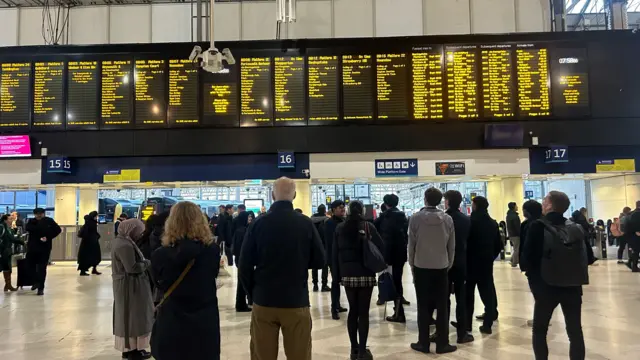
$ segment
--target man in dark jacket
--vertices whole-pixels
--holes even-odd
[[[640,200],[636,204],[636,209],[628,214],[626,217],[627,218],[624,229],[624,236],[629,247],[629,266],[633,272],[640,272],[640,268],[638,266],[640,255]]]
[[[233,266],[233,257],[231,249],[233,236],[232,230],[233,212],[233,205],[229,204],[225,206],[225,212],[221,214],[218,220],[217,230],[218,232],[218,244],[222,247],[224,247],[224,254],[226,255],[229,266]]]
[[[545,198],[543,202],[544,219],[533,222],[529,227],[524,245],[522,260],[535,301],[534,310],[533,333],[532,341],[535,358],[541,360],[548,359],[548,348],[546,339],[549,323],[556,307],[560,305],[565,318],[566,328],[570,342],[570,360],[585,360],[585,346],[581,324],[582,286],[559,287],[548,285],[542,277],[541,267],[544,250],[545,237],[552,234],[545,235],[545,222],[557,229],[568,227],[567,222],[563,215],[570,205],[570,200],[566,194],[556,191],[551,191]],[[583,268],[568,267],[564,270],[568,273],[587,272],[586,253]],[[569,237],[578,236],[571,242],[582,242],[581,233],[574,236],[575,232],[567,231]]]
[[[340,223],[344,222],[345,210],[345,203],[341,200],[335,200],[331,204],[332,217],[325,221],[324,230],[324,234],[326,254],[326,260],[331,268],[332,250],[332,246],[336,228]],[[339,286],[340,278],[333,272],[331,272],[332,277],[331,296],[331,309],[332,319],[339,320],[339,313],[347,311],[348,310],[340,305],[340,284]]]
[[[454,224],[456,245],[455,250],[454,266],[448,271],[450,286],[455,293],[456,303],[457,341],[460,344],[474,341],[474,337],[466,331],[470,324],[466,324],[466,311],[465,307],[466,297],[466,289],[465,285],[467,274],[467,245],[471,224],[469,217],[464,214],[459,210],[462,202],[462,196],[460,192],[455,190],[449,190],[444,195],[446,212],[452,219]],[[451,302],[449,299],[449,315],[451,312]]]
[[[514,202],[510,202],[508,205],[508,211],[506,215],[506,222],[509,239],[511,242],[513,247],[511,257],[511,267],[517,267],[519,263],[520,245],[521,237],[520,239],[521,221],[518,212],[518,205]]]
[[[466,322],[467,330],[471,332],[471,327],[474,309],[476,284],[485,308],[483,319],[483,324],[480,328],[480,332],[484,334],[492,334],[492,323],[498,318],[497,299],[493,274],[493,264],[495,259],[500,253],[502,246],[498,225],[495,220],[491,218],[488,212],[489,203],[485,197],[477,196],[472,201],[472,208],[470,232],[467,248],[467,273],[466,300],[467,318]]]
[[[324,225],[328,218],[326,214],[326,206],[322,204],[318,206],[317,211],[311,218],[311,219],[319,234],[323,243],[323,245],[326,249],[326,241],[327,241],[324,237]],[[321,282],[322,286],[321,291],[326,292],[331,291],[331,289],[328,285],[328,261],[331,259],[327,259],[327,263],[322,269],[322,278]],[[313,269],[312,273],[313,291],[315,292],[319,291],[318,282],[318,270]]]
[[[234,263],[231,255],[235,255],[235,251],[233,251],[233,244],[237,228],[242,226],[237,219],[239,215],[246,211],[246,207],[243,203],[237,206],[237,213],[235,217],[231,216],[231,224],[229,232],[229,241],[225,243],[225,249],[227,256],[229,259],[229,266],[233,266]]]
[[[269,212],[265,215],[256,219],[248,229],[242,247],[238,270],[240,280],[248,295],[253,301],[251,328],[251,359],[276,359],[278,351],[278,337],[282,328],[285,350],[288,358],[299,360],[311,360],[311,319],[308,286],[308,269],[321,269],[326,263],[322,242],[316,229],[309,218],[295,212],[292,202],[296,194],[294,181],[284,177],[275,181],[272,194],[274,201]]]
[[[44,295],[45,282],[46,278],[46,269],[48,265],[52,247],[52,240],[61,233],[61,229],[57,223],[52,219],[45,216],[45,211],[41,208],[36,208],[33,212],[35,217],[29,220],[26,226],[26,230],[29,234],[29,240],[27,246],[27,258],[35,269],[35,283],[31,290],[38,290],[38,295]]]
[[[116,237],[118,234],[118,229],[121,222],[126,220],[128,219],[128,215],[125,213],[121,213],[117,220],[115,221],[114,226],[114,232]]]
[[[384,204],[387,208],[376,220],[374,223],[383,240],[385,252],[384,255],[387,265],[391,267],[392,275],[395,288],[398,296],[395,302],[395,313],[391,316],[386,318],[387,321],[394,322],[405,323],[406,319],[404,313],[403,305],[410,304],[403,298],[403,287],[402,283],[403,271],[407,258],[408,234],[408,222],[404,212],[397,209],[399,199],[397,195],[393,194],[388,194],[383,197]]]

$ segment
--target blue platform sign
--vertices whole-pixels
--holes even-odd
[[[291,169],[295,168],[295,153],[292,151],[279,151],[278,154],[278,168],[281,169]]]
[[[46,159],[47,163],[46,172],[49,173],[55,173],[70,174],[72,170],[71,160],[64,156],[53,156]]]
[[[418,159],[375,159],[375,173],[376,177],[413,176],[418,176]]]
[[[569,162],[569,158],[568,147],[563,145],[553,145],[548,147],[548,148],[545,152],[545,163],[564,163]]]

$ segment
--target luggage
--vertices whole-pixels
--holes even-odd
[[[35,282],[35,272],[33,267],[29,260],[25,259],[18,259],[17,262],[17,287],[20,288],[27,286],[33,286]]]
[[[556,226],[541,218],[540,222],[545,226],[543,245],[543,256],[541,262],[541,274],[544,281],[551,286],[566,287],[570,287],[586,285],[589,284],[587,247],[584,240],[584,234],[581,227],[569,220],[562,226]]]

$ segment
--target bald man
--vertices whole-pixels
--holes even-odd
[[[280,330],[283,334],[285,355],[288,359],[303,360],[311,360],[311,321],[308,282],[308,269],[321,269],[325,263],[325,255],[321,239],[310,218],[295,211],[292,203],[296,195],[295,182],[289,178],[283,177],[274,182],[272,194],[274,202],[266,214],[257,218],[247,230],[241,251],[238,269],[240,281],[254,304],[252,310],[250,351],[252,360],[276,360],[278,355],[278,341]]]

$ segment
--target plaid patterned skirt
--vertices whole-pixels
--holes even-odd
[[[377,281],[375,277],[362,276],[360,277],[342,277],[341,282],[344,287],[373,287],[377,286]]]

